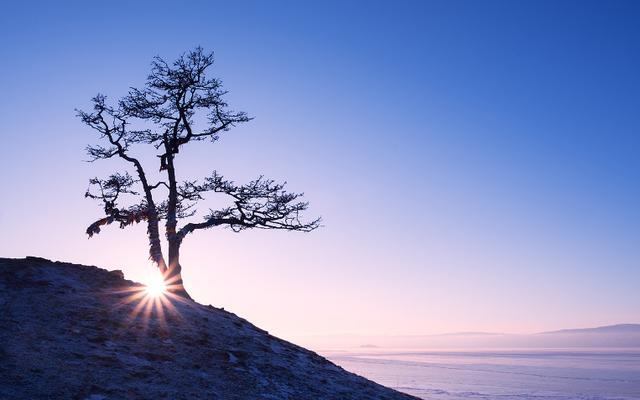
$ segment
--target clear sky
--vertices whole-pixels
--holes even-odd
[[[285,338],[324,333],[413,334],[464,331],[526,332],[640,321],[640,3],[616,1],[458,2],[238,2],[80,2],[8,2],[0,13],[0,128],[1,136],[0,256],[13,257],[29,255],[123,269],[130,279],[142,279],[149,269],[144,225],[123,231],[111,226],[89,241],[83,231],[102,214],[99,205],[83,197],[88,178],[118,169],[119,163],[85,164],[84,145],[97,142],[95,134],[75,118],[74,108],[89,108],[89,99],[99,91],[115,98],[144,82],[152,56],[174,57],[198,45],[217,54],[213,74],[224,81],[232,107],[248,112],[255,120],[227,133],[216,144],[200,143],[182,150],[179,157],[182,178],[205,176],[213,169],[241,182],[261,174],[288,181],[291,191],[304,191],[311,204],[309,216],[322,215],[325,227],[313,233],[204,231],[185,240],[182,259],[186,286],[198,301],[224,307]]]

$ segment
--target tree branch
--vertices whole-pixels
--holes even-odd
[[[205,218],[204,222],[187,224],[178,231],[178,236],[181,241],[187,234],[199,229],[204,229],[224,225],[237,232],[250,228],[265,229],[279,229],[309,232],[319,227],[321,222],[320,218],[307,222],[301,221],[301,213],[307,209],[309,203],[295,200],[301,197],[302,193],[289,193],[284,190],[285,183],[279,184],[261,177],[245,185],[237,185],[233,182],[226,180],[214,171],[211,177],[206,178],[202,185],[198,185],[192,182],[186,182],[184,186],[189,188],[188,198],[202,198],[201,193],[209,191],[226,194],[232,198],[234,206],[218,210],[212,210]]]

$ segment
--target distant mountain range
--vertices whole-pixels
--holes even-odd
[[[618,324],[614,325],[602,326],[593,328],[571,329],[566,329],[553,331],[543,332],[540,334],[583,334],[600,333],[604,334],[609,333],[640,333],[640,324]]]
[[[347,349],[351,348],[388,349],[511,349],[519,348],[542,349],[566,349],[570,348],[593,349],[599,348],[640,349],[640,324],[633,324],[629,323],[579,329],[566,329],[529,334],[513,334],[482,332],[458,332],[442,334],[420,335],[375,336],[361,335],[337,335],[309,337],[300,342],[317,349]]]
[[[625,324],[619,324],[587,328],[564,329],[551,331],[547,331],[536,333],[544,335],[553,334],[581,334],[600,333],[604,334],[609,333],[613,334],[618,333],[622,334],[631,333],[640,333],[640,324],[627,323]],[[439,334],[421,335],[427,337],[450,336],[479,336],[500,335],[504,336],[512,334],[492,332],[474,332],[454,332]]]

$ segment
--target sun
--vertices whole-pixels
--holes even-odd
[[[173,288],[178,286],[171,284],[171,279],[166,279],[164,275],[156,268],[149,268],[141,281],[142,285],[139,284],[123,287],[112,292],[125,295],[119,302],[120,306],[132,306],[128,317],[132,321],[140,317],[144,328],[146,329],[151,318],[158,322],[161,327],[167,327],[168,322],[167,317],[170,315],[172,319],[177,318],[181,318],[180,313],[175,303],[189,301],[183,297],[178,295],[173,292]]]
[[[145,291],[148,296],[153,297],[159,297],[167,294],[167,286],[163,276],[159,271],[154,271],[156,272],[150,274],[146,280],[145,287]]]

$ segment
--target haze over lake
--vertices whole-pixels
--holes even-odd
[[[350,348],[326,350],[322,353],[344,368],[383,384],[424,399],[455,400],[473,399],[520,400],[527,399],[544,400],[587,399],[591,400],[640,399],[640,326],[633,323],[587,329],[571,329],[527,335],[517,335],[482,333],[465,333],[434,335],[386,337],[367,337],[368,343]],[[363,337],[338,335],[326,339],[325,344],[352,343]],[[384,343],[383,347],[373,343]]]

